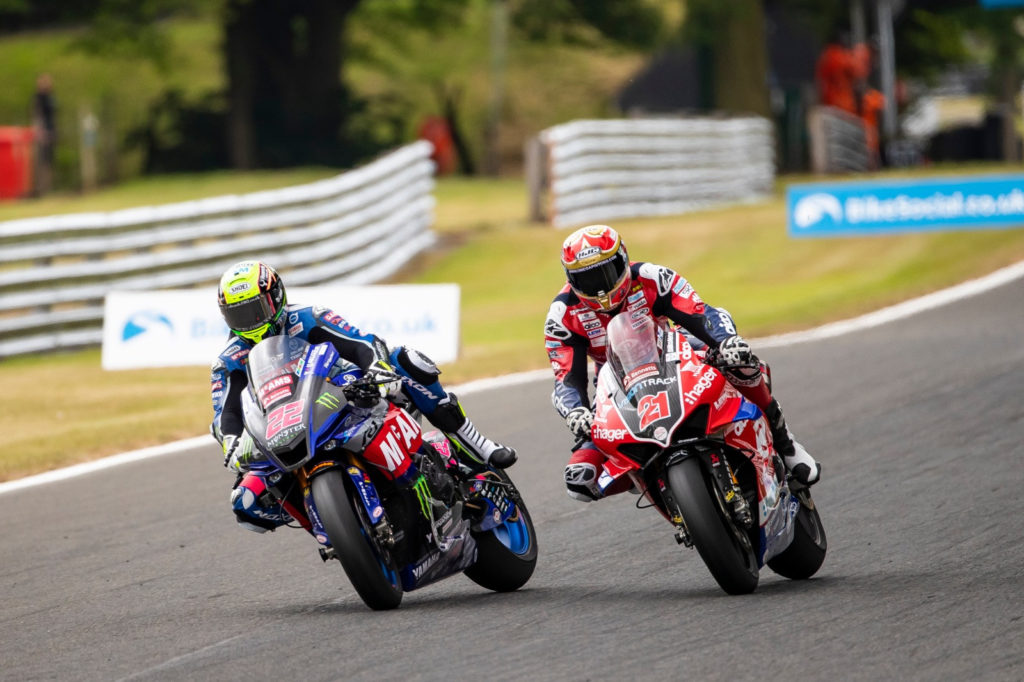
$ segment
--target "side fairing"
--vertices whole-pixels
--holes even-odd
[[[421,427],[406,411],[394,405],[390,405],[382,425],[362,454],[364,460],[378,469],[389,479],[400,479],[415,472],[410,454],[419,450],[423,443]]]

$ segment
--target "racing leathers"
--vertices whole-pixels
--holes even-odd
[[[378,363],[392,369],[402,378],[402,394],[435,426],[446,433],[453,442],[460,457],[506,467],[516,460],[514,451],[499,445],[481,435],[464,413],[456,396],[445,391],[438,379],[439,371],[429,358],[415,350],[400,346],[390,350],[380,337],[362,332],[333,311],[324,307],[289,304],[285,309],[281,332],[314,344],[330,342],[342,358],[364,369]],[[227,454],[225,464],[240,473],[230,498],[238,523],[249,529],[260,532],[273,529],[302,515],[287,513],[291,505],[301,505],[301,496],[279,504],[267,493],[268,483],[264,475],[246,469],[246,461],[259,456],[253,449],[251,438],[244,433],[241,397],[248,384],[246,368],[248,354],[255,344],[233,334],[213,364],[211,375],[211,394],[214,412],[211,431]]]
[[[565,482],[570,496],[581,501],[590,501],[630,489],[631,483],[627,477],[620,478],[603,490],[598,481],[605,458],[588,437],[592,417],[588,386],[588,356],[595,362],[595,376],[606,360],[606,328],[613,316],[620,314],[634,316],[649,315],[660,321],[669,320],[684,329],[695,349],[713,353],[728,340],[738,339],[734,322],[727,311],[704,303],[687,280],[668,268],[645,262],[630,262],[631,284],[624,302],[613,312],[595,311],[582,302],[567,283],[553,301],[545,323],[545,346],[556,378],[552,399],[555,408],[575,433],[577,440],[565,471]],[[746,398],[758,406],[768,418],[777,450],[785,457],[794,453],[795,444],[787,428],[777,401],[771,396],[768,368],[753,357],[760,370],[742,373],[725,371],[725,376]]]

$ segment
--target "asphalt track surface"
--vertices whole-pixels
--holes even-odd
[[[569,438],[550,406],[548,380],[466,397],[467,408],[486,432],[519,448],[522,460],[512,470],[536,521],[541,554],[533,580],[516,594],[490,594],[461,575],[406,595],[400,610],[378,614],[365,609],[336,563],[322,564],[309,537],[290,528],[262,536],[237,528],[226,504],[231,480],[214,445],[0,495],[0,678],[5,680],[530,679],[799,679],[1024,680],[1024,406],[1024,282],[1016,281],[984,294],[865,332],[761,353],[773,365],[777,392],[799,437],[824,465],[824,481],[813,490],[830,540],[827,562],[812,580],[793,583],[764,570],[756,594],[734,598],[721,592],[695,552],[675,545],[670,526],[652,510],[636,510],[630,494],[587,505],[568,499],[560,480]]]

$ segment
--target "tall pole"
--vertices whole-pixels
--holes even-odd
[[[866,22],[865,17],[864,4],[863,0],[851,0],[850,7],[851,41],[853,45],[866,43],[867,39]]]
[[[876,9],[879,43],[880,74],[882,91],[885,98],[883,113],[883,127],[884,139],[891,140],[895,137],[897,130],[897,123],[895,93],[895,67],[893,23],[892,0],[877,0]]]
[[[507,58],[508,23],[508,8],[506,0],[492,0],[491,49],[491,93],[485,130],[485,173],[496,177],[500,172],[500,141],[499,137],[500,121],[504,100],[506,62]]]

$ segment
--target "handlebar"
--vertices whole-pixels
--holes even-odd
[[[363,376],[345,384],[340,388],[347,399],[358,405],[362,404],[366,406],[373,405],[382,398],[380,387],[387,384],[401,380],[401,376],[391,371],[372,366],[364,370]]]

